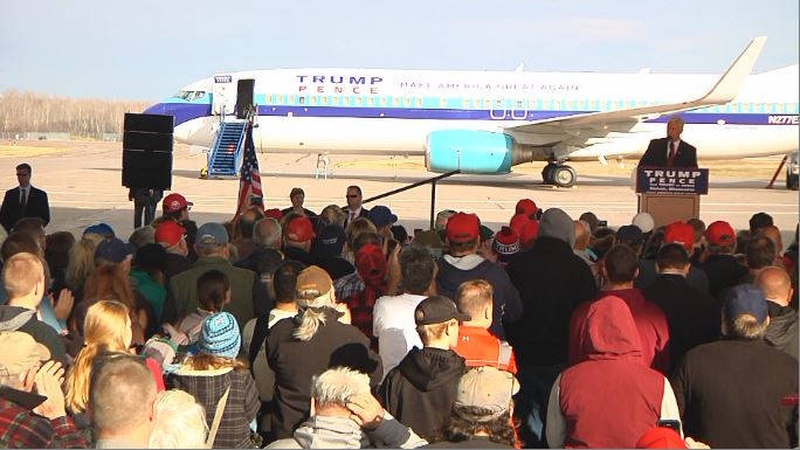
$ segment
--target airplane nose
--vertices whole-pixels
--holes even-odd
[[[165,115],[166,113],[166,107],[167,106],[162,103],[158,103],[147,108],[143,111],[143,114],[150,114]]]

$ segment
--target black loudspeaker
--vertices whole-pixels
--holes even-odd
[[[122,185],[129,188],[148,188],[170,190],[171,186],[173,139],[174,121],[173,116],[167,115],[137,114],[126,113],[124,121],[122,175]]]

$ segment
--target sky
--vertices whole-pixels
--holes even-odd
[[[4,19],[0,31],[0,92],[11,89],[79,98],[97,98],[158,101],[176,92],[184,85],[219,72],[256,69],[318,67],[468,70],[512,70],[524,62],[526,71],[569,71],[634,72],[647,67],[655,73],[721,73],[754,36],[766,35],[769,39],[754,69],[755,73],[798,63],[798,0],[677,0],[661,1],[607,0],[603,1],[471,0],[405,0],[400,2],[341,0],[240,0],[231,2],[206,0],[143,0],[131,1],[87,0],[12,0],[3,6]]]

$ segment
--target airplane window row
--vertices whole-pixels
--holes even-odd
[[[438,98],[355,96],[312,96],[271,94],[269,98],[270,103],[293,104],[317,106],[334,105],[375,106],[390,107],[465,108],[501,110],[555,110],[588,111],[614,110],[657,105],[666,102],[653,100],[547,100],[481,99]],[[699,111],[719,113],[797,113],[797,105],[786,103],[732,103],[726,105],[704,108]],[[176,96],[189,100],[189,92],[186,97]],[[205,92],[197,92],[203,96]]]

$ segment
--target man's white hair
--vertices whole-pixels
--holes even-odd
[[[180,390],[175,389],[161,392],[156,396],[155,407],[156,420],[154,429],[150,439],[150,448],[203,448],[208,430],[204,407],[198,403],[192,395]]]
[[[311,395],[315,400],[317,406],[322,407],[330,405],[345,406],[352,396],[363,394],[370,394],[369,376],[363,373],[344,367],[337,367],[328,370],[317,376],[312,379]]]

